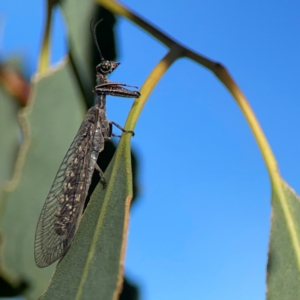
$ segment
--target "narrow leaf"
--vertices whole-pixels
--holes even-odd
[[[68,63],[64,63],[57,68],[38,77],[33,80],[33,92],[30,98],[30,106],[23,111],[21,118],[21,122],[23,130],[23,144],[16,162],[22,167],[17,170],[20,181],[13,191],[6,189],[1,193],[2,213],[0,221],[3,244],[1,258],[1,268],[15,281],[19,280],[26,281],[29,287],[26,294],[27,298],[35,299],[46,289],[54,267],[43,269],[37,268],[34,261],[34,238],[36,226],[41,209],[62,159],[75,135],[83,117],[83,108],[82,101],[78,94],[76,83],[73,77]]]
[[[116,299],[119,292],[122,281],[123,272],[122,263],[124,256],[129,214],[129,208],[132,197],[132,186],[130,152],[129,137],[123,137],[113,159],[105,173],[108,183],[107,189],[103,189],[102,184],[98,185],[93,194],[81,221],[73,243],[68,251],[57,267],[47,292],[43,295],[42,299],[94,299],[101,300]]]
[[[1,144],[0,151],[0,188],[5,181],[11,179],[12,175],[13,175],[14,163],[20,143],[20,134],[18,120],[18,111],[20,107],[16,101],[13,97],[9,95],[0,87],[0,140]]]
[[[290,187],[283,181],[280,181],[281,185],[278,189],[273,189],[273,195],[272,202],[273,206],[272,219],[271,217],[272,224],[269,250],[267,282],[268,285],[267,300],[296,300],[300,299],[300,253],[299,249],[300,241],[300,199]]]

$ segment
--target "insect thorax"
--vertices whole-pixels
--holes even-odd
[[[96,78],[97,85],[102,85],[100,84],[108,83],[109,81],[107,75],[104,75],[100,73],[97,73]]]

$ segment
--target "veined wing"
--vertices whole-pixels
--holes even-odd
[[[87,113],[75,137],[62,162],[43,207],[37,226],[35,238],[35,260],[38,267],[45,267],[51,264],[61,257],[66,252],[72,241],[80,220],[86,197],[90,184],[95,164],[100,150],[104,145],[104,139],[102,134],[99,110],[97,106],[93,106]]]

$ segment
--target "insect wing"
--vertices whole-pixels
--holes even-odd
[[[88,112],[62,162],[43,207],[37,226],[35,240],[35,260],[38,267],[45,267],[51,264],[62,256],[66,252],[72,241],[80,220],[84,205],[85,200],[89,187],[94,167],[95,160],[91,160],[91,156],[95,156],[101,146],[101,138],[99,141],[99,131],[101,132],[99,117],[99,109],[94,105]],[[95,150],[95,135],[98,131],[98,136],[96,140],[98,144]]]

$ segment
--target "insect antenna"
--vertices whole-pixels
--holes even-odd
[[[104,58],[100,49],[97,38],[96,33],[96,29],[99,23],[103,21],[103,19],[101,19],[92,27],[93,20],[91,20],[90,27],[91,33],[94,39],[95,44],[98,50],[101,61],[105,60],[104,59]]]

